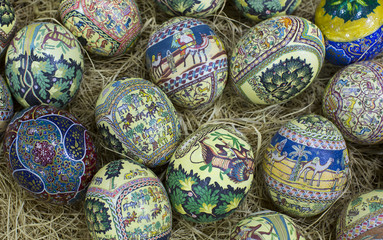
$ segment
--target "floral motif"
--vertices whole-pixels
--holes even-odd
[[[46,166],[53,163],[53,162],[55,155],[56,155],[54,146],[46,141],[42,141],[40,142],[35,142],[34,147],[32,151],[32,153],[34,156],[34,160],[36,163],[40,163],[41,165]]]

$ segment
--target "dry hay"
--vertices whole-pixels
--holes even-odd
[[[296,98],[286,103],[269,106],[257,106],[248,103],[237,95],[228,84],[224,93],[212,107],[194,111],[177,109],[182,123],[183,137],[188,135],[207,122],[231,124],[246,135],[253,147],[256,157],[256,171],[252,188],[242,206],[228,218],[211,224],[196,224],[185,221],[174,213],[172,239],[227,239],[231,230],[236,223],[251,213],[266,209],[276,210],[266,193],[262,177],[260,164],[270,139],[283,124],[297,116],[309,113],[321,114],[321,104],[324,88],[331,77],[340,68],[326,63],[319,76],[309,88]],[[0,239],[34,240],[41,239],[90,239],[86,225],[82,203],[75,206],[55,206],[37,201],[20,188],[12,178],[4,159],[0,164],[0,224]],[[98,150],[99,162],[103,165],[121,157],[104,148],[97,133],[94,118],[94,108],[98,95],[106,84],[121,77],[139,77],[150,79],[144,64],[144,52],[150,33],[170,17],[157,10],[151,1],[137,0],[144,25],[143,32],[136,45],[131,51],[119,57],[109,58],[85,56],[85,74],[79,93],[74,101],[68,106],[68,110],[84,124],[91,133]],[[301,218],[293,218],[307,239],[334,239],[336,220],[341,209],[354,194],[381,187],[382,178],[381,153],[380,146],[364,147],[348,143],[352,172],[352,178],[345,194],[325,213],[320,216],[305,219]],[[224,9],[215,16],[203,20],[211,26],[223,41],[229,54],[238,40],[254,23],[247,21],[232,7],[232,1],[228,0]],[[57,0],[14,0],[13,4],[18,18],[18,29],[34,21],[58,21],[57,9],[59,4]],[[314,11],[319,0],[304,0],[295,14],[313,21]],[[4,62],[2,58],[1,74],[4,78]],[[383,62],[381,54],[376,60]]]

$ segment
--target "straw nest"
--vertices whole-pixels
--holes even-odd
[[[207,122],[228,124],[234,126],[248,137],[256,157],[256,171],[252,187],[246,199],[238,210],[228,218],[211,224],[196,224],[183,220],[174,213],[172,239],[227,239],[231,230],[240,220],[252,213],[267,209],[277,210],[266,194],[262,178],[261,162],[271,138],[281,126],[296,116],[309,113],[322,114],[321,105],[324,89],[329,79],[341,68],[326,63],[314,83],[299,96],[286,103],[269,106],[257,106],[248,103],[237,95],[228,85],[223,94],[213,106],[200,110],[191,111],[177,108],[181,120],[183,137],[185,137]],[[82,204],[71,206],[55,206],[36,200],[23,190],[12,178],[4,159],[0,164],[0,239],[34,239],[90,239],[85,220]],[[91,134],[98,150],[99,161],[102,166],[111,161],[122,157],[105,149],[96,130],[94,118],[94,109],[97,98],[103,87],[110,82],[121,77],[140,77],[149,80],[149,74],[145,67],[144,51],[150,35],[158,26],[170,17],[160,12],[151,1],[137,0],[144,26],[141,36],[133,49],[122,56],[113,58],[104,58],[85,54],[85,73],[80,90],[76,98],[68,105],[68,110],[82,122]],[[311,218],[293,218],[306,239],[334,239],[336,222],[340,210],[354,194],[382,187],[381,186],[383,176],[380,146],[365,147],[348,143],[352,174],[348,187],[343,196],[324,214]],[[213,28],[223,41],[229,54],[238,40],[254,23],[243,18],[234,8],[231,0],[227,0],[223,10],[214,16],[202,20]],[[18,29],[34,21],[48,21],[57,22],[59,1],[49,0],[14,0],[13,4],[18,18]],[[294,14],[313,21],[314,13],[319,0],[304,0]],[[1,74],[4,78],[4,59],[1,59]],[[383,63],[382,54],[375,59]]]

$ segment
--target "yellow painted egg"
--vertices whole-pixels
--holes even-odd
[[[181,129],[175,108],[165,94],[156,86],[152,83],[146,80],[138,78],[122,78],[122,79],[112,82],[105,87],[98,98],[96,105],[95,113],[98,131],[102,135],[105,145],[109,148],[153,168],[167,163],[180,141]]]
[[[0,56],[8,46],[14,35],[16,31],[16,23],[17,17],[16,15],[13,7],[9,0],[4,0],[0,2],[0,6],[2,10],[0,13]]]
[[[139,10],[134,0],[121,0],[117,1],[103,0],[62,0],[59,9],[61,20],[66,27],[75,35],[86,50],[92,53],[104,56],[117,56],[122,54],[131,48],[137,39],[141,32],[142,26]]]
[[[189,1],[181,0],[155,0],[154,2],[159,6],[161,10],[165,11],[168,14],[174,16],[178,16],[201,17],[205,17],[213,14],[217,12],[222,6],[225,1],[223,0],[187,0]]]
[[[362,240],[383,239],[383,190],[377,189],[372,191],[362,194],[353,198],[344,209],[341,213],[340,217],[337,224],[336,239],[339,240],[355,240],[359,239]]]
[[[265,182],[273,202],[283,211],[291,216],[310,217],[324,212],[343,192],[349,178],[349,164],[348,153],[345,141],[340,132],[335,125],[325,118],[318,115],[311,114],[298,117],[290,121],[286,124],[274,135],[268,148],[262,166],[263,166]]]
[[[159,178],[149,169],[143,165],[131,160],[117,160],[111,162],[99,170],[94,177],[87,191],[85,201],[85,215],[88,229],[93,239],[113,239],[117,240],[130,239],[159,239],[166,240],[170,238],[172,227],[172,215],[171,206],[165,190]]]
[[[347,65],[352,63],[371,59],[383,51],[383,0],[365,0],[349,1],[327,0],[321,0],[317,7],[315,14],[315,22],[322,31],[326,40],[326,60],[337,65]]]
[[[286,101],[292,99],[303,91],[311,84],[318,74],[323,64],[325,52],[323,36],[319,28],[309,21],[303,18],[294,16],[279,16],[263,21],[252,28],[241,38],[233,51],[230,64],[230,78],[239,94],[254,104],[274,104]]]
[[[167,94],[174,104],[184,108],[193,109],[201,108],[214,102],[222,93],[226,84],[228,72],[228,62],[226,52],[222,42],[209,26],[198,19],[181,17],[171,19],[166,22],[155,32],[151,36],[146,51],[146,65],[150,72],[153,82],[157,85]]]
[[[252,20],[259,22],[272,17],[276,16],[285,15],[289,15],[293,13],[296,8],[301,4],[301,0],[234,0],[235,5],[240,12],[246,17]]]
[[[351,64],[337,72],[329,82],[324,93],[323,102],[323,111],[325,115],[337,125],[345,138],[350,141],[361,144],[379,144],[383,139],[383,72],[383,64],[375,61],[364,61]]]
[[[239,222],[232,231],[230,236],[230,240],[254,240],[258,239],[263,240],[272,240],[276,239],[285,240],[305,240],[305,239],[296,227],[290,217],[280,213],[268,210],[255,213],[244,219]]]
[[[251,147],[247,142],[244,136],[233,128],[225,125],[223,126],[210,126],[199,129],[182,142],[173,155],[170,161],[166,174],[165,184],[174,210],[184,218],[190,221],[201,223],[213,222],[224,218],[228,216],[240,206],[250,189],[253,177],[254,167],[254,161]]]

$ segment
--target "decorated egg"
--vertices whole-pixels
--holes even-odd
[[[182,16],[199,17],[203,17],[211,15],[216,12],[223,6],[224,0],[191,0],[187,1],[181,0],[155,0],[154,2],[164,11],[168,14],[174,16]]]
[[[247,240],[254,239],[271,240],[276,239],[285,240],[289,239],[294,240],[303,240],[305,239],[297,229],[294,224],[292,220],[287,216],[273,211],[262,211],[251,215],[248,217],[240,221],[235,227],[230,236],[230,240]]]
[[[153,82],[157,85],[167,94],[174,104],[189,109],[197,109],[210,104],[218,98],[222,93],[226,84],[228,72],[228,64],[226,52],[222,42],[209,26],[197,19],[181,17],[177,17],[167,21],[155,32],[151,36],[146,51],[146,65],[150,72]]]
[[[356,62],[372,59],[378,54],[383,51],[383,0],[365,0],[349,1],[327,0],[321,0],[315,12],[315,22],[322,32],[326,40],[326,60],[337,65],[347,65]]]
[[[75,35],[86,50],[92,53],[104,56],[117,56],[124,53],[133,46],[141,32],[142,24],[138,8],[134,0],[121,0],[117,1],[103,0],[62,0],[59,9],[61,20],[66,27]]]
[[[14,9],[12,5],[9,1],[10,0],[2,0],[0,3],[1,10],[0,13],[0,54],[3,54],[4,51],[8,46],[14,35],[16,31],[16,17]]]
[[[372,61],[365,61],[351,64],[337,72],[332,78],[328,84],[324,93],[323,104],[323,111],[325,115],[337,125],[345,138],[350,141],[361,144],[375,144],[380,143],[383,139],[383,72],[383,64]]]
[[[349,178],[349,160],[345,140],[335,125],[325,118],[319,115],[309,114],[293,119],[286,124],[274,135],[269,146],[266,151],[265,157],[263,163],[264,176],[267,188],[274,203],[283,211],[292,216],[308,217],[316,215],[325,211],[343,192]]]
[[[224,218],[228,216],[238,208],[246,196],[251,186],[254,169],[254,162],[252,149],[242,134],[231,127],[223,125],[224,126],[210,126],[199,129],[182,142],[173,155],[167,168],[165,183],[174,210],[184,218],[190,221],[201,223],[213,222]]]
[[[128,160],[117,160],[111,162],[99,170],[94,177],[86,193],[85,206],[85,215],[88,228],[93,239],[113,239],[117,240],[130,239],[161,239],[166,240],[170,238],[172,226],[172,213],[169,200],[165,190],[159,178],[148,168],[134,161]]]
[[[262,22],[251,28],[247,34],[242,37],[236,46],[233,52],[230,64],[230,77],[233,82],[238,93],[250,101],[255,104],[275,104],[289,100],[296,96],[308,87],[317,76],[323,64],[325,52],[324,43],[321,31],[314,24],[303,18],[292,16],[281,16],[269,19]]]
[[[13,176],[20,186],[37,198],[55,204],[71,204],[83,199],[87,188],[96,170],[96,152],[90,136],[87,131],[76,118],[69,113],[63,110],[58,110],[52,106],[42,105],[28,108],[16,114],[11,121],[6,131],[4,139],[4,148],[5,156]]]
[[[337,224],[336,239],[338,240],[367,239],[383,239],[382,223],[383,213],[383,190],[376,189],[367,193],[361,194],[353,198],[349,203],[346,208],[342,211],[339,219]]]
[[[2,77],[0,75],[0,137],[1,139],[6,129],[8,124],[12,117],[14,112],[13,101],[11,95],[11,94],[6,83]]]
[[[146,80],[138,78],[124,78],[117,81],[112,82],[105,87],[97,100],[95,113],[98,131],[102,135],[105,145],[109,148],[119,153],[153,168],[166,164],[180,142],[181,130],[179,121],[174,107],[166,95],[156,86],[152,83]]]
[[[259,22],[272,17],[282,15],[288,15],[294,12],[300,4],[302,0],[243,0],[234,0],[235,5],[240,12],[246,17],[252,20]]]
[[[33,23],[24,27],[19,31],[11,42],[6,54],[5,71],[6,78],[11,91],[16,100],[24,107],[43,104],[48,104],[58,108],[62,108],[70,102],[78,91],[82,79],[84,62],[80,47],[75,38],[68,30],[61,26],[53,23],[41,22],[43,23]]]

